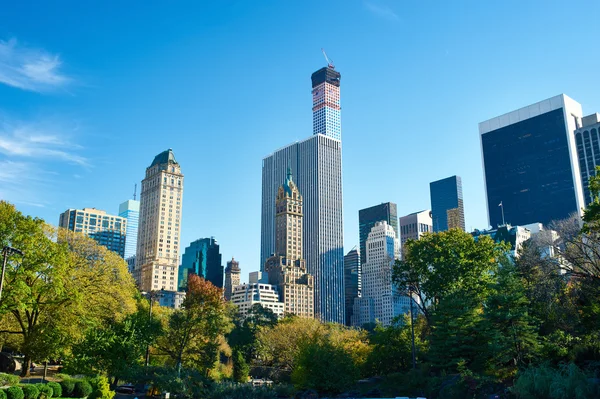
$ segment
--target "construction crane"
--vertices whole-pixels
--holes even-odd
[[[334,69],[335,69],[335,67],[333,63],[333,60],[330,60],[327,55],[324,49],[322,47],[321,49],[323,54],[325,58],[329,68]]]

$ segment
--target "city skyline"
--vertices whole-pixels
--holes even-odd
[[[358,244],[358,210],[385,201],[397,202],[399,216],[429,207],[428,182],[456,174],[463,178],[467,230],[488,227],[477,123],[564,92],[582,104],[585,116],[600,109],[600,102],[589,85],[596,64],[594,56],[585,63],[576,62],[550,43],[572,42],[571,52],[583,51],[591,42],[578,25],[564,31],[539,34],[544,26],[562,21],[562,13],[554,6],[538,8],[528,3],[519,17],[509,12],[510,6],[475,5],[468,10],[468,24],[461,29],[449,28],[466,20],[444,4],[430,16],[441,27],[439,31],[418,33],[424,49],[402,42],[392,47],[389,42],[415,30],[417,17],[425,11],[414,4],[405,8],[382,2],[379,14],[361,2],[347,7],[319,33],[301,25],[326,17],[310,15],[307,5],[255,6],[254,10],[212,7],[189,11],[192,18],[207,12],[197,29],[185,17],[179,27],[165,30],[163,38],[148,34],[150,26],[140,21],[140,33],[128,38],[131,13],[112,18],[115,29],[93,39],[110,14],[98,9],[90,13],[100,22],[94,22],[76,5],[64,21],[46,4],[28,13],[21,4],[10,4],[0,35],[4,63],[21,66],[45,60],[47,76],[11,75],[0,69],[1,126],[0,164],[20,177],[19,183],[4,173],[0,178],[0,197],[15,203],[20,210],[55,224],[59,213],[68,208],[95,207],[117,215],[117,204],[130,195],[131,184],[140,183],[149,158],[171,146],[187,171],[181,242],[184,247],[199,237],[218,236],[225,259],[237,257],[244,277],[260,262],[260,160],[272,150],[309,135],[312,127],[307,89],[310,73],[326,65],[319,49],[324,46],[344,75],[344,252]],[[275,46],[257,45],[244,50],[234,44],[240,35],[226,32],[236,23],[241,33],[249,31],[278,15],[296,15],[295,29],[285,29],[286,18],[270,23],[247,39],[265,43],[266,37],[280,36]],[[225,215],[237,205],[225,193],[233,187],[245,193],[248,215],[241,215],[234,230]],[[433,135],[426,151],[403,151],[418,146],[424,135]],[[236,119],[217,108],[232,93],[236,93],[225,111],[239,114]],[[351,23],[365,37],[357,41],[345,25]],[[386,70],[395,70],[382,86],[375,82]],[[389,148],[378,164],[368,155]],[[149,9],[141,12],[150,22],[160,14]],[[215,45],[197,38],[215,32]],[[599,5],[591,1],[580,6],[593,13]],[[499,33],[509,22],[515,28],[501,38]],[[506,63],[517,53],[524,63]],[[224,88],[205,82],[212,75]],[[275,108],[279,111],[268,116],[260,110]],[[211,25],[206,21],[230,11]],[[269,81],[269,95],[259,90]],[[373,37],[390,37],[373,45]],[[242,71],[232,83],[224,79]],[[440,33],[442,29],[453,30],[446,38]],[[393,171],[395,181],[381,175]],[[79,38],[70,38],[72,29],[77,29]],[[140,42],[130,55],[128,46]],[[433,112],[440,113],[439,118],[426,118]],[[480,38],[471,38],[473,31],[481,33]],[[402,149],[401,163],[395,154]],[[401,168],[415,163],[419,168]],[[295,46],[282,45],[289,39]],[[323,5],[324,12],[335,6]],[[534,10],[538,18],[528,18]],[[117,45],[126,36],[125,45]]]

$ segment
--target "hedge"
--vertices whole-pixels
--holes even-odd
[[[60,398],[62,395],[62,388],[60,384],[55,382],[50,382],[46,385],[51,388],[52,388],[53,392],[52,396],[56,398]]]
[[[76,381],[72,396],[76,398],[84,398],[88,396],[92,393],[92,388],[89,382],[85,381]]]
[[[53,389],[49,385],[42,383],[37,383],[39,384],[35,384],[35,385],[39,391],[39,399],[49,399],[53,397]]]
[[[21,387],[17,386],[12,386],[5,390],[6,396],[7,394],[7,399],[24,399],[24,393]]]
[[[7,395],[5,391],[6,390],[0,389],[0,399],[7,399]]]
[[[70,397],[72,396],[75,385],[75,381],[67,379],[60,382],[61,390],[61,396],[64,397]]]
[[[31,384],[24,384],[26,385],[21,385],[22,390],[24,394],[24,399],[38,399],[40,392],[36,386]]]
[[[4,386],[8,385],[11,386],[15,386],[19,384],[20,380],[20,378],[16,375],[4,373],[0,373],[0,386]]]

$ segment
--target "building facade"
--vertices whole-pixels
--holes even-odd
[[[311,79],[312,83],[313,113],[313,134],[321,134],[333,138],[337,140],[341,140],[341,118],[340,95],[340,86],[341,74],[329,66],[320,69],[312,74]]]
[[[267,259],[264,269],[268,276],[270,284],[277,287],[280,297],[280,301],[284,303],[284,312],[300,316],[314,318],[314,277],[307,272],[306,263],[302,257],[303,249],[302,241],[303,223],[303,202],[301,194],[292,179],[291,169],[289,169],[283,185],[279,188],[276,201],[276,253]]]
[[[275,315],[279,318],[283,317],[285,312],[284,307],[284,303],[280,301],[279,294],[277,286],[274,286],[267,283],[251,283],[234,286],[231,301],[237,308],[238,312],[241,316],[246,317],[252,307],[258,304],[264,308],[272,310]]]
[[[431,211],[427,210],[417,212],[404,216],[400,218],[400,239],[402,247],[408,239],[419,240],[423,234],[433,232],[432,218]]]
[[[139,217],[140,202],[135,200],[127,200],[119,205],[119,216],[127,219],[127,224],[125,244],[124,258],[129,258],[136,255],[137,245],[137,241]]]
[[[344,276],[345,298],[345,315],[346,325],[351,325],[354,302],[355,298],[359,298],[361,295],[361,272],[360,253],[355,247],[344,256]]]
[[[584,202],[584,208],[593,201],[589,188],[589,182],[590,178],[596,175],[596,167],[600,165],[600,114],[595,113],[582,118],[579,128],[574,131],[576,145],[578,162],[582,185]]]
[[[366,240],[371,230],[377,222],[386,221],[394,230],[396,234],[396,237],[399,237],[397,207],[396,203],[388,202],[360,210],[359,211],[359,247],[360,249],[361,263],[366,262]]]
[[[393,283],[392,277],[395,260],[400,258],[400,245],[393,228],[384,221],[375,224],[368,236],[366,245],[367,259],[365,263],[361,265],[362,269],[362,286],[361,297],[355,299],[355,308],[353,314],[353,325],[357,327],[378,321],[385,326],[390,325],[394,318],[408,311],[410,304],[408,296]]]
[[[275,253],[275,223],[276,215],[275,202],[278,188],[286,176],[286,171],[289,166],[295,177],[295,182],[303,196],[304,222],[303,241],[303,257],[306,262],[307,271],[315,278],[315,315],[322,320],[343,323],[345,315],[344,296],[342,177],[342,155],[341,136],[335,131],[341,122],[339,110],[328,111],[326,106],[315,108],[315,104],[320,102],[321,91],[315,92],[321,86],[324,94],[331,90],[339,94],[339,74],[328,67],[324,73],[318,71],[312,76],[313,94],[313,119],[314,123],[313,136],[280,149],[263,159],[262,170],[261,245],[261,269],[268,258]],[[323,105],[331,100],[323,99]],[[326,122],[319,121],[325,116]],[[336,128],[327,130],[327,126]]]
[[[528,228],[521,226],[501,225],[497,229],[483,230],[476,230],[471,233],[474,238],[476,239],[481,236],[488,236],[498,243],[503,242],[509,244],[511,247],[510,253],[515,258],[519,256],[519,252],[524,242],[530,239],[533,233]]]
[[[178,284],[179,290],[186,290],[188,281],[189,274],[195,274],[203,278],[219,288],[223,288],[224,270],[222,263],[222,256],[220,252],[220,248],[214,237],[209,238],[204,238],[194,241],[185,249],[179,269]]]
[[[581,105],[562,93],[557,96],[480,123],[479,127],[489,223],[492,228],[508,223],[515,225],[523,225],[538,222],[547,224],[553,220],[563,219],[574,213],[579,213],[584,204],[582,185],[574,132],[582,115]]]
[[[127,226],[127,219],[122,217],[108,214],[105,211],[94,208],[84,208],[82,209],[69,209],[62,213],[59,218],[59,226],[72,231],[82,233],[92,238],[110,250],[115,252],[124,258],[125,250]]]
[[[179,264],[180,238],[184,177],[171,149],[157,155],[151,164],[146,170],[145,177],[142,181],[136,259],[136,266],[134,272],[134,277],[140,290],[148,292],[163,289],[167,291],[177,291],[177,280]]]
[[[240,276],[241,270],[238,263],[233,257],[231,261],[227,262],[227,266],[225,269],[225,277],[224,292],[224,296],[226,300],[231,300],[233,292],[233,287],[240,285]]]
[[[431,208],[433,228],[433,232],[439,232],[446,231],[453,228],[457,228],[465,231],[464,206],[463,201],[462,182],[460,176],[453,176],[436,181],[430,183],[430,190]]]

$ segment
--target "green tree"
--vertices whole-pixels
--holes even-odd
[[[257,341],[256,337],[260,328],[273,328],[277,323],[277,317],[271,309],[263,307],[261,304],[254,304],[249,310],[246,317],[240,316],[238,313],[234,319],[234,327],[227,337],[227,340],[232,349],[242,352],[246,362],[251,362],[255,359],[257,351]]]
[[[41,361],[60,356],[90,328],[97,327],[107,320],[122,317],[134,310],[133,298],[134,284],[124,261],[116,254],[81,234],[53,228],[40,219],[24,216],[10,204],[0,200],[0,243],[20,249],[25,255],[21,258],[11,257],[8,262],[0,312],[3,329],[1,333],[19,336],[19,349],[25,356],[22,376],[28,375],[31,360]]]
[[[247,363],[244,356],[241,351],[237,350],[233,350],[233,377],[236,382],[243,383],[247,382],[249,376],[250,368]]]

